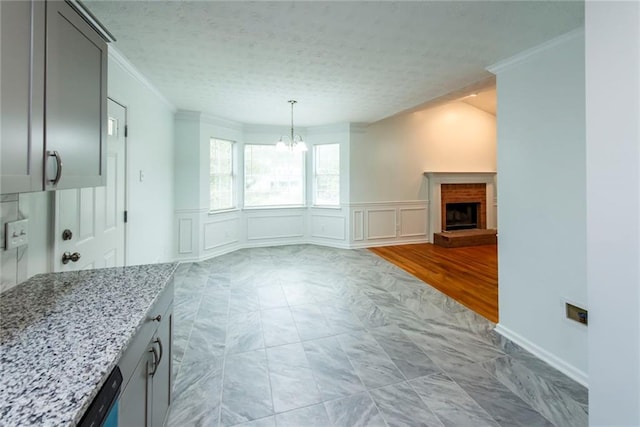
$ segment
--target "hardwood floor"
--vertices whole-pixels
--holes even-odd
[[[493,322],[498,322],[498,288],[497,245],[491,245],[456,248],[445,248],[426,243],[422,244],[405,245],[370,248],[371,251],[398,266]]]

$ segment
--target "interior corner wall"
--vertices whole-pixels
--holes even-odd
[[[175,116],[174,129],[174,139],[175,143],[174,150],[175,192],[175,210],[192,209],[198,209],[200,206],[200,142],[200,113],[178,111]]]
[[[640,133],[640,2],[586,2],[585,9],[587,180],[587,227],[588,295],[590,308],[589,341],[589,425],[594,427],[627,426],[640,426]]]
[[[452,102],[447,104],[397,116],[368,126],[365,133],[352,138],[350,154],[351,186],[351,203],[391,201],[427,200],[427,186],[423,175],[424,171],[439,172],[496,172],[496,120],[495,116],[462,102]]]
[[[129,128],[127,140],[127,207],[128,213],[127,236],[127,265],[131,265],[169,261],[173,259],[174,163],[173,159],[174,121],[174,109],[129,70],[111,56],[109,57],[108,96],[127,107],[127,121]]]
[[[584,33],[579,31],[526,56],[507,61],[497,72],[498,112],[497,116],[499,199],[498,231],[499,285],[499,331],[581,382],[587,382],[587,327],[566,318],[565,301],[587,308],[586,264],[585,99]]]

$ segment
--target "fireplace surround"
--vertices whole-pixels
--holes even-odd
[[[429,228],[428,232],[429,240],[433,243],[433,234],[446,231],[446,203],[478,203],[477,223],[475,228],[497,228],[496,215],[497,211],[496,194],[496,172],[425,172],[424,174],[428,182],[428,208],[429,216],[428,220]]]

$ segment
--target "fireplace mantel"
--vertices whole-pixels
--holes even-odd
[[[441,194],[441,184],[469,184],[482,183],[486,184],[486,224],[487,228],[497,228],[496,180],[496,172],[423,172],[428,182],[429,200],[428,198],[429,212],[429,225],[428,236],[430,241],[433,242],[433,234],[442,231]]]

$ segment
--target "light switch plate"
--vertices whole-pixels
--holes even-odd
[[[5,249],[8,250],[16,248],[28,244],[28,219],[18,220],[20,221],[9,222],[5,224]]]

